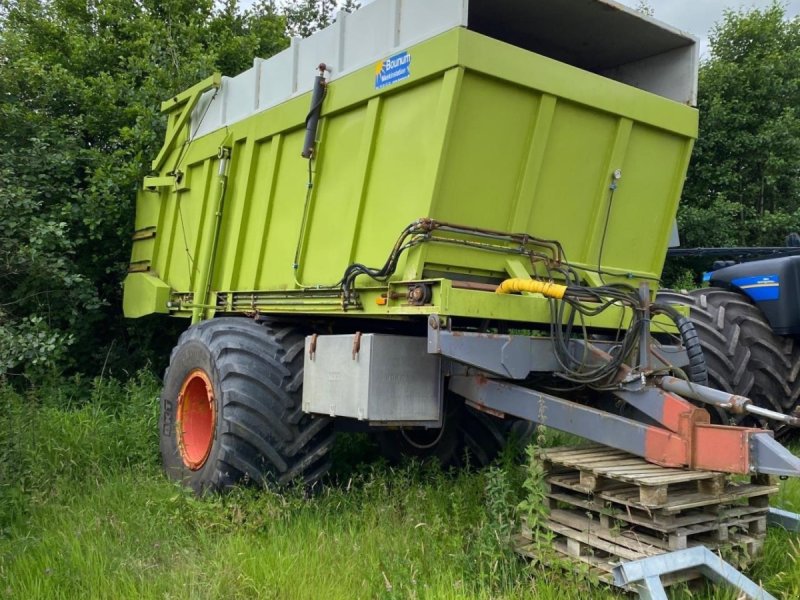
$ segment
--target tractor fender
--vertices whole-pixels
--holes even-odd
[[[711,286],[725,288],[741,293],[749,298],[763,313],[775,333],[779,335],[800,335],[800,256],[785,257],[748,262],[727,267],[712,272],[709,279]]]

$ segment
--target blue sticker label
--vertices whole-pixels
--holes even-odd
[[[754,301],[778,300],[780,295],[780,287],[779,276],[776,274],[766,275],[752,276],[735,279],[731,282],[734,286],[738,287]]]
[[[376,65],[376,70],[375,89],[381,89],[410,77],[411,55],[405,51],[388,58]]]

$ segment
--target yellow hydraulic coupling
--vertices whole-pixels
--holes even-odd
[[[534,280],[519,279],[514,279],[504,280],[496,290],[497,294],[507,294],[521,292],[539,293],[547,297],[557,299],[562,299],[567,291],[567,286],[554,283]]]

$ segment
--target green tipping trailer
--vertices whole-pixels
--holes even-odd
[[[376,0],[332,25],[233,78],[215,75],[163,103],[167,136],[137,199],[132,256],[124,292],[124,311],[131,318],[159,312],[193,320],[173,351],[161,398],[161,451],[167,473],[199,490],[224,488],[241,480],[314,483],[326,472],[335,432],[340,427],[376,432],[390,457],[410,454],[455,463],[468,451],[478,464],[491,460],[513,432],[525,436],[529,422],[540,422],[643,457],[662,466],[701,468],[733,473],[798,474],[800,462],[760,429],[709,426],[709,413],[682,398],[743,414],[754,412],[751,401],[709,389],[703,352],[687,311],[654,301],[698,124],[696,108],[697,49],[693,38],[608,0]],[[798,419],[759,408],[758,417],[796,426]],[[627,405],[625,417],[602,407]]]
[[[216,76],[162,106],[168,117],[167,141],[138,197],[131,272],[125,283],[125,313],[131,317],[158,312],[205,319],[220,313],[293,312],[403,317],[423,313],[549,323],[547,304],[541,298],[497,297],[467,284],[497,284],[506,276],[547,275],[516,251],[518,243],[496,240],[497,250],[425,242],[404,252],[388,282],[377,283],[365,275],[357,279],[359,303],[343,305],[339,294],[330,293],[351,264],[382,267],[401,231],[419,218],[556,240],[586,283],[658,281],[697,129],[697,112],[692,106],[530,51],[481,31],[490,26],[478,20],[475,27],[441,25],[442,31],[400,50],[387,48],[389,61],[407,61],[394,68],[401,76],[381,85],[382,58],[335,75],[326,87],[313,160],[301,158],[311,93],[296,94],[276,105],[198,135],[193,120],[211,119],[225,87]],[[669,52],[690,74],[695,66],[691,40],[622,13],[618,15],[665,37],[650,41],[654,46],[673,45]],[[639,46],[605,60],[626,65],[656,50]],[[430,288],[431,302],[409,302],[408,289],[421,281]],[[609,310],[596,324],[616,327],[620,316]],[[531,38],[550,24],[532,22]],[[295,77],[313,81],[315,72],[299,71]],[[210,96],[216,101],[197,110],[198,101]],[[315,63],[335,61],[321,50]],[[350,33],[351,14],[340,30]],[[532,238],[529,249],[542,251]],[[681,90],[688,101],[692,91]]]

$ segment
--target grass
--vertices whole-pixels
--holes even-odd
[[[280,494],[243,488],[225,496],[199,499],[165,480],[159,470],[155,429],[157,381],[143,375],[127,383],[73,381],[23,396],[4,387],[0,398],[0,598],[298,598],[613,598],[613,591],[594,585],[578,575],[532,567],[514,556],[509,545],[515,507],[524,496],[520,471],[507,464],[477,473],[446,473],[417,463],[394,469],[377,460],[363,461],[373,451],[363,438],[349,438],[336,449],[340,458],[335,480],[321,494],[309,499],[295,489]],[[780,598],[800,597],[800,545],[795,535],[771,531],[764,557],[749,573]],[[787,508],[800,510],[800,485],[795,481],[786,483],[777,502]],[[734,598],[725,591],[706,588],[692,592],[681,590],[679,597]]]

